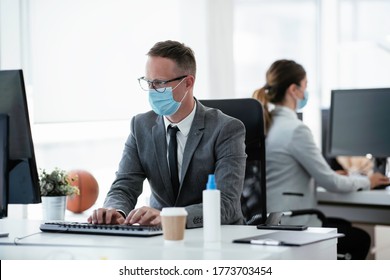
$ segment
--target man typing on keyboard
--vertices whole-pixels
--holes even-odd
[[[127,139],[116,177],[105,200],[103,208],[95,209],[88,219],[88,223],[101,224],[123,224],[160,225],[160,210],[164,207],[185,207],[188,213],[187,220],[187,228],[203,226],[202,201],[202,192],[206,185],[209,174],[215,174],[217,187],[221,192],[221,224],[243,224],[243,219],[240,203],[240,197],[243,186],[246,156],[245,151],[245,128],[241,122],[218,111],[204,106],[195,99],[193,94],[196,72],[196,64],[193,51],[183,44],[173,41],[157,42],[148,53],[145,76],[138,79],[141,87],[148,95],[149,102],[153,110],[133,117],[131,124],[131,132]],[[135,208],[138,197],[142,192],[142,186],[145,179],[149,181],[151,189],[150,207]]]

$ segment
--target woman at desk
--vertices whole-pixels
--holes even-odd
[[[317,208],[316,191],[314,181],[319,185],[332,192],[351,192],[361,190],[367,190],[378,185],[389,183],[389,179],[378,172],[368,176],[343,176],[332,170],[323,157],[320,150],[315,143],[310,129],[298,119],[296,111],[303,108],[306,104],[308,99],[306,72],[302,66],[291,60],[278,60],[272,64],[266,74],[266,82],[265,86],[255,91],[252,96],[264,105],[264,114],[266,133],[267,209],[270,212]],[[294,224],[319,225],[319,222],[314,216],[286,217],[282,219],[282,224]],[[273,106],[273,111],[269,107],[270,102]]]

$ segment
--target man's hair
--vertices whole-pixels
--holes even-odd
[[[195,78],[196,72],[196,63],[194,53],[192,49],[177,41],[167,40],[168,41],[158,42],[151,48],[147,54],[149,56],[162,57],[170,59],[174,61],[180,70],[184,71],[186,75],[187,74],[193,75]]]

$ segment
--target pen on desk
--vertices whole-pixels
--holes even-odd
[[[277,246],[282,245],[282,242],[280,241],[275,240],[271,239],[256,239],[258,240],[254,239],[256,240],[251,240],[250,243],[256,245],[270,245]]]

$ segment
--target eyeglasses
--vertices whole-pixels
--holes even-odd
[[[180,80],[185,78],[189,75],[185,75],[175,78],[165,81],[156,80],[150,81],[148,80],[143,77],[138,78],[139,83],[141,88],[146,91],[150,91],[148,90],[152,88],[154,89],[158,92],[162,93],[164,92],[166,88],[166,84],[171,82]]]

